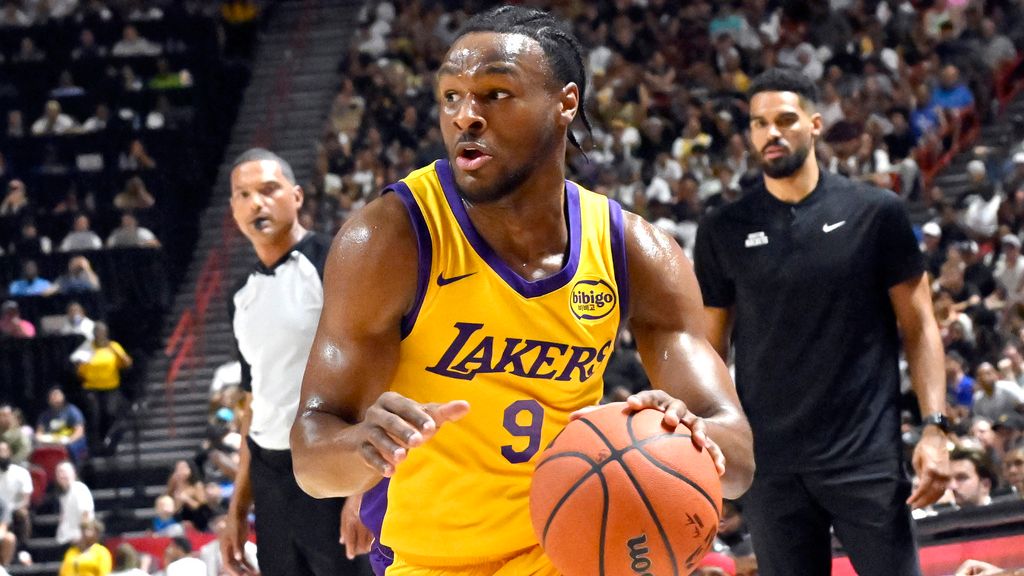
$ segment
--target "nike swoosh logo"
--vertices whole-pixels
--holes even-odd
[[[822,228],[824,233],[829,233],[837,229],[845,224],[845,220],[832,224],[824,224]]]
[[[436,282],[438,286],[445,286],[453,283],[473,275],[477,273],[475,272],[464,274],[462,275],[446,278],[440,272],[437,277]]]

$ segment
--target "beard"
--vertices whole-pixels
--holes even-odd
[[[760,155],[764,173],[771,178],[779,179],[789,177],[796,173],[804,164],[810,152],[810,147],[807,145],[802,145],[795,148],[791,153],[771,160],[765,159],[763,153]],[[772,142],[767,145],[778,145],[778,141]]]
[[[484,204],[496,202],[508,196],[517,190],[529,177],[532,173],[532,165],[524,164],[524,165],[505,171],[492,181],[486,182],[477,179],[473,176],[463,174],[461,182],[457,172],[455,177],[459,195],[470,204]]]

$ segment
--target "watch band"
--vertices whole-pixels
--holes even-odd
[[[924,417],[922,422],[924,426],[933,425],[939,428],[942,432],[947,433],[950,431],[950,423],[944,412],[935,412]]]

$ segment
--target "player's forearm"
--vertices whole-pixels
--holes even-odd
[[[745,493],[752,483],[755,468],[752,433],[744,414],[728,410],[722,410],[717,415],[705,419],[708,435],[721,448],[726,459],[725,473],[721,479],[724,496],[729,499],[736,499]]]
[[[904,328],[905,351],[910,370],[912,384],[922,415],[928,415],[937,412],[945,412],[946,402],[944,354],[940,335],[936,323],[922,320],[917,326]]]
[[[333,414],[314,410],[304,410],[296,419],[291,431],[291,443],[295,476],[298,484],[308,494],[316,498],[345,497],[363,492],[381,480],[380,474],[364,463],[354,439],[355,427]]]

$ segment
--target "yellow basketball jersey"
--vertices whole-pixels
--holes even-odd
[[[444,425],[428,443],[412,450],[391,479],[364,496],[364,515],[372,529],[383,514],[380,541],[408,561],[427,566],[457,565],[504,557],[537,544],[530,522],[528,494],[536,457],[567,423],[570,412],[601,400],[603,375],[628,298],[621,208],[614,202],[567,181],[565,190],[569,245],[565,266],[551,277],[528,282],[506,266],[474,229],[456,188],[447,161],[439,161],[410,175],[390,189],[405,203],[417,234],[420,258],[417,304],[404,320],[399,365],[390,389],[422,403],[468,400],[471,412],[462,420]]]

